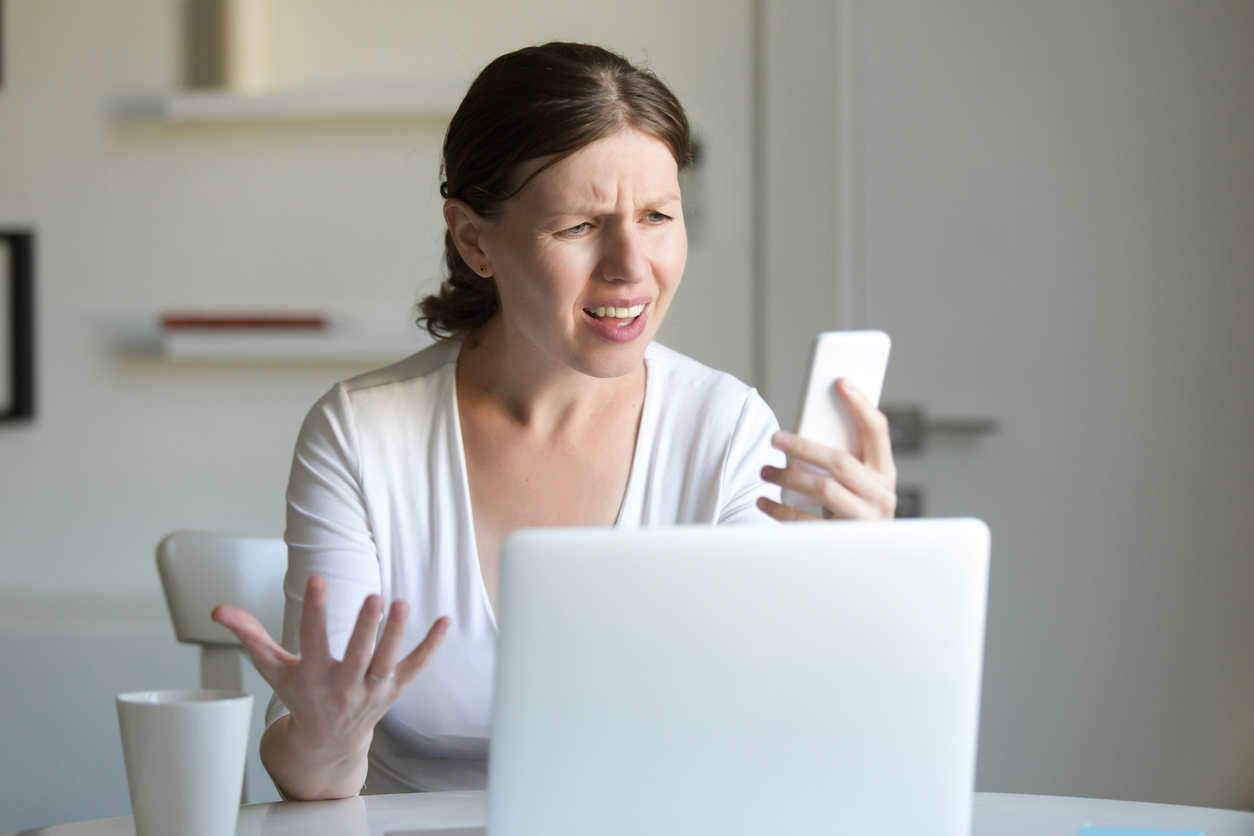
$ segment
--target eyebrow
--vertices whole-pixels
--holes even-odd
[[[602,212],[601,207],[590,205],[576,205],[548,213],[544,217],[551,218],[556,218],[570,216],[581,216],[596,215]],[[675,202],[682,202],[682,196],[677,193],[667,193],[641,202],[641,206],[655,206]]]

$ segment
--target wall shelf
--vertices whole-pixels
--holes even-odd
[[[406,309],[376,303],[339,306],[318,316],[324,321],[315,327],[262,327],[237,325],[230,327],[179,325],[177,321],[208,315],[233,319],[292,318],[291,310],[234,308],[211,311],[194,310],[148,317],[129,314],[105,318],[102,325],[116,357],[145,358],[180,364],[263,363],[294,364],[388,364],[415,353],[431,343],[430,335],[414,326]]]
[[[114,116],[122,121],[176,124],[372,119],[449,119],[455,111],[467,87],[467,81],[450,79],[419,82],[343,86],[285,90],[262,93],[241,93],[221,90],[183,91],[171,94],[133,97],[119,101],[114,108]]]
[[[159,344],[160,356],[167,361],[185,363],[255,362],[271,363],[388,363],[397,361],[417,351],[422,347],[417,340],[368,338],[360,334],[331,332],[323,334],[186,334],[163,335]]]

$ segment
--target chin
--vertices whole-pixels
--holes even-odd
[[[638,344],[616,347],[612,349],[581,353],[578,364],[571,364],[581,372],[593,377],[606,379],[624,376],[634,371],[642,363],[645,348],[648,344],[649,340],[643,340]]]
[[[584,319],[571,335],[574,339],[574,355],[570,366],[589,376],[606,379],[625,376],[640,367],[646,349],[655,334],[665,308],[660,313],[650,305],[628,324],[610,327],[608,320],[604,326],[584,311],[581,315]]]

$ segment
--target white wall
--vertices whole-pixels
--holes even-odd
[[[842,253],[839,240],[839,150],[838,48],[840,4],[826,0],[775,0],[763,4],[763,133],[762,262],[761,326],[765,351],[758,361],[763,373],[757,385],[785,427],[795,420],[810,349],[816,333],[846,326],[846,313],[841,309],[837,265]]]
[[[387,299],[402,319],[428,269],[434,247],[425,227],[433,164],[413,150],[438,142],[438,127],[396,123],[363,125],[159,127],[126,125],[110,119],[110,109],[124,95],[173,89],[179,77],[177,2],[20,2],[5,3],[6,73],[0,104],[0,222],[34,227],[37,237],[37,419],[27,427],[0,427],[0,596],[159,596],[151,550],[162,533],[182,527],[278,534],[282,526],[282,496],[293,434],[309,404],[351,368],[189,367],[121,355],[113,347],[116,330],[153,319],[163,309],[212,304],[318,305],[323,300],[362,297]]]

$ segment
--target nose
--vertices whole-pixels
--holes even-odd
[[[600,269],[601,277],[606,281],[619,283],[634,284],[644,281],[651,273],[651,265],[648,258],[643,237],[631,222],[615,223],[603,240],[605,244],[601,259]]]

